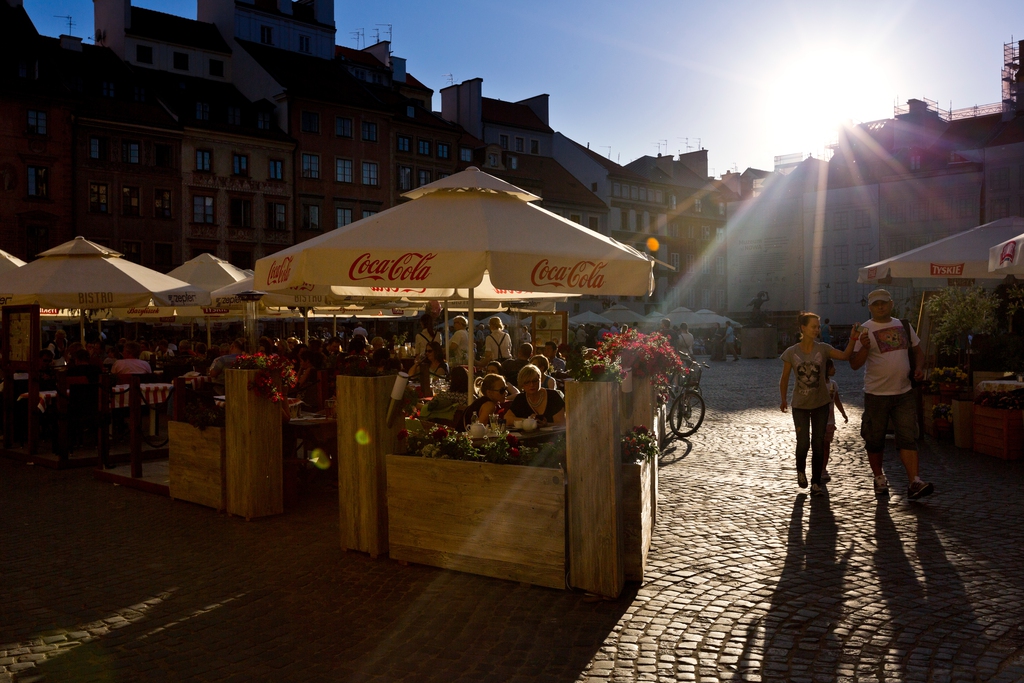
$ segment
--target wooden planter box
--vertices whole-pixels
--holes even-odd
[[[168,421],[169,454],[168,469],[170,497],[211,507],[219,511],[224,510],[226,506],[225,429],[211,426],[201,430],[185,422]]]
[[[247,387],[258,371],[229,369],[225,374],[226,404],[226,444],[227,512],[247,519],[283,513],[282,412],[280,405],[257,395]]]
[[[972,429],[973,421],[973,401],[953,399],[952,404],[952,417],[955,447],[960,448],[971,449],[973,445],[973,433]]]
[[[342,549],[366,552],[373,558],[389,553],[388,493],[385,455],[396,452],[398,447],[397,432],[405,426],[401,414],[396,418],[392,427],[387,426],[387,413],[391,401],[390,396],[395,380],[395,376],[369,377],[338,376],[336,381],[338,446],[338,464],[340,543]]]
[[[557,469],[456,461],[397,455],[386,455],[388,538],[391,558],[477,574],[561,589],[565,587],[565,486],[562,472]]]
[[[1015,460],[1024,456],[1024,420],[1021,410],[998,409],[975,405],[973,409],[973,451],[1008,460]]]
[[[653,531],[655,508],[654,472],[657,463],[646,463],[640,464],[622,464],[622,494],[624,537],[624,557],[625,579],[629,581],[643,581]]]

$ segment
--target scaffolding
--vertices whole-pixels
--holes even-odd
[[[1016,112],[1016,103],[1018,92],[1017,76],[1020,65],[1019,43],[1012,40],[1004,45],[1004,64],[1001,71],[1002,91],[1002,112],[1011,114]]]

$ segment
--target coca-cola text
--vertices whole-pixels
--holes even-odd
[[[430,253],[424,254],[409,252],[395,259],[373,259],[369,252],[360,255],[352,264],[348,273],[351,280],[356,281],[368,279],[378,281],[386,280],[391,281],[422,281],[429,277],[431,270],[429,262],[435,258],[436,254]]]
[[[537,286],[546,286],[565,287],[583,289],[598,289],[603,286],[604,280],[601,270],[608,264],[604,262],[580,261],[571,266],[550,264],[547,259],[542,259],[535,266],[531,274],[531,282]]]
[[[290,271],[293,257],[288,256],[279,264],[276,260],[272,262],[267,278],[267,285],[280,284],[286,282],[290,276]]]

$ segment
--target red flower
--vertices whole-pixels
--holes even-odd
[[[443,427],[439,427],[433,431],[431,435],[436,441],[441,441],[448,436],[448,430]]]
[[[603,374],[605,370],[605,366],[602,364],[596,364],[592,366],[592,372],[595,376],[598,375]]]
[[[508,434],[506,437],[506,440],[509,445],[514,448],[518,447],[519,443],[518,437],[512,434]]]
[[[408,430],[407,429],[403,429],[398,432],[397,437],[398,439],[403,441],[408,438],[409,434]]]
[[[648,434],[649,430],[644,425],[634,426],[633,431],[638,434]]]
[[[521,458],[520,457],[520,450],[517,448],[513,447],[510,451],[510,458],[515,459]]]

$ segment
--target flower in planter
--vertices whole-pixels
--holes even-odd
[[[295,385],[297,378],[291,363],[287,358],[276,355],[268,355],[261,352],[254,354],[239,354],[232,366],[233,369],[250,370],[256,370],[257,374],[247,387],[259,396],[266,398],[275,403],[285,402],[287,398],[287,392],[282,390],[292,389]]]
[[[568,375],[574,380],[580,382],[621,382],[624,375],[623,369],[617,359],[607,357],[596,351],[590,350],[586,353],[577,350],[570,353],[566,361]]]
[[[672,377],[677,373],[683,371],[684,367],[678,353],[672,347],[669,339],[660,333],[642,334],[633,329],[623,334],[608,336],[599,346],[599,353],[604,357],[610,359],[618,359],[622,367],[633,371],[635,378],[650,378],[652,384],[659,394],[666,394]]]
[[[621,456],[623,464],[638,464],[651,461],[661,453],[656,437],[643,425],[635,427],[621,439]]]
[[[982,392],[975,400],[976,405],[998,409],[1019,410],[1024,409],[1024,389],[1018,389],[1008,392]]]
[[[965,386],[968,379],[967,373],[958,367],[942,367],[933,369],[929,374],[930,389],[933,393],[937,393],[941,390],[941,385],[948,385]]]
[[[952,416],[952,405],[941,403],[933,406],[932,415],[933,419],[938,420],[950,420]]]
[[[401,429],[397,435],[397,439],[401,441],[405,441],[409,436],[409,431],[406,429]]]

